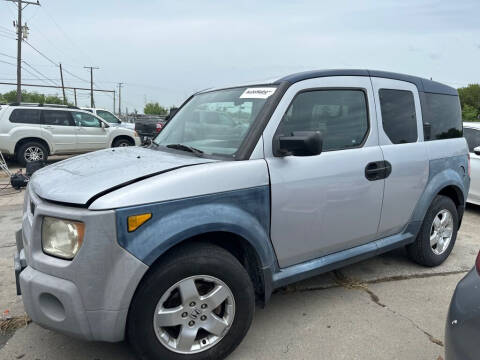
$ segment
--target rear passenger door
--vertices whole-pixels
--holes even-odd
[[[371,175],[365,170],[383,162],[382,152],[379,148],[373,94],[369,77],[345,77],[339,76],[305,80],[291,85],[277,107],[264,132],[264,151],[270,174],[271,188],[271,237],[279,264],[282,268],[370,242],[376,239],[380,216],[384,184],[383,177],[366,179]],[[289,135],[295,131],[321,131],[323,138],[323,152],[314,156],[293,156],[275,157],[272,151],[272,140],[281,135]]]
[[[427,150],[423,138],[422,112],[417,87],[412,83],[396,80],[372,77],[371,79],[375,95],[376,109],[378,122],[379,142],[385,161],[390,162],[392,170],[390,175],[385,181],[384,197],[378,237],[384,237],[401,232],[407,224],[420,197],[427,183],[429,170]]]
[[[51,143],[55,153],[69,153],[76,152],[76,132],[74,123],[70,111],[54,110],[41,110],[42,116],[41,120],[42,124],[42,132],[44,136]]]

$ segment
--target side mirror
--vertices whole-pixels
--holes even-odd
[[[479,156],[480,156],[480,146],[478,146],[474,148],[474,153]]]
[[[102,121],[101,122],[101,127],[104,129],[109,127],[109,125]]]
[[[323,141],[321,133],[318,131],[296,131],[298,132],[293,132],[291,136],[278,136],[274,141],[274,156],[285,156],[289,155],[300,156],[308,156],[319,155],[322,151]]]

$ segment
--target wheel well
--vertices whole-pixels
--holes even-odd
[[[463,195],[463,193],[458,187],[453,185],[449,185],[449,186],[443,188],[438,194],[439,195],[447,196],[448,197],[452,199],[452,200],[455,204],[459,218],[459,228],[460,226],[462,221],[465,205],[465,199]]]
[[[117,141],[122,139],[127,140],[129,141],[131,145],[134,145],[135,143],[134,139],[129,136],[125,135],[119,135],[114,138],[112,142],[112,146]]]
[[[155,268],[157,264],[161,263],[163,257],[168,255],[173,249],[184,246],[193,242],[197,243],[202,242],[216,245],[224,249],[233,255],[247,271],[254,287],[256,298],[263,305],[265,292],[263,276],[261,270],[261,263],[256,252],[251,244],[244,238],[236,234],[228,232],[220,232],[211,232],[198,235],[185,240],[171,248],[157,259],[150,268],[151,269]]]
[[[464,199],[462,191],[457,187],[453,185],[451,185],[442,189],[438,194],[439,195],[443,195],[448,197],[452,199],[457,207],[464,205]]]
[[[51,151],[47,142],[44,140],[40,138],[30,137],[26,138],[24,138],[20,140],[16,143],[14,153],[17,154],[19,147],[27,142],[31,141],[35,141],[43,144],[46,148],[48,153],[50,154]]]

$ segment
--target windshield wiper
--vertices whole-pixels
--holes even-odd
[[[193,153],[197,155],[200,155],[204,153],[202,150],[186,145],[182,144],[169,144],[165,146],[168,148],[170,148],[185,151]]]

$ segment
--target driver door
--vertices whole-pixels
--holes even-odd
[[[90,151],[108,148],[108,130],[102,125],[103,123],[98,118],[91,114],[84,112],[72,112],[73,117],[76,124],[77,136],[77,145],[78,151]]]
[[[379,145],[372,88],[369,77],[342,77],[338,76],[305,80],[292,85],[284,95],[264,132],[264,139],[273,139],[280,135],[290,135],[294,131],[321,131],[323,139],[323,149],[321,155],[275,157],[272,150],[272,141],[265,141],[265,157],[269,168],[271,183],[271,237],[281,269],[293,265],[370,242],[376,239],[380,218],[384,185],[384,178],[367,179],[366,168],[384,160]]]

